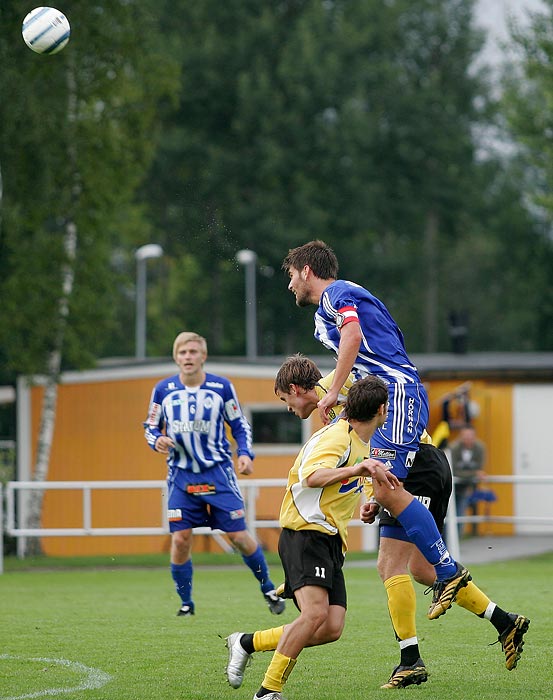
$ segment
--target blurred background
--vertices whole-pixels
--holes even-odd
[[[469,0],[255,1],[242,0],[186,2],[112,0],[62,3],[73,29],[69,45],[57,56],[39,56],[24,46],[19,29],[30,2],[1,3],[0,149],[2,196],[0,205],[1,383],[10,383],[16,373],[47,371],[49,354],[59,341],[60,299],[65,295],[68,307],[61,345],[63,369],[92,366],[98,358],[135,356],[138,248],[151,243],[161,246],[160,258],[147,258],[147,355],[166,357],[175,333],[190,326],[207,337],[212,355],[245,355],[244,272],[236,253],[244,248],[256,252],[258,352],[273,355],[314,348],[310,315],[295,310],[279,265],[289,248],[319,236],[334,247],[341,263],[341,276],[363,284],[385,300],[405,333],[409,352],[469,351],[540,351],[553,349],[553,274],[550,183],[551,173],[551,2],[473,2]],[[467,329],[463,341],[458,341],[457,326]]]
[[[340,276],[363,284],[384,301],[403,330],[409,354],[536,353],[553,352],[553,198],[553,2],[445,0],[204,0],[194,2],[155,0],[59,0],[58,5],[71,22],[71,41],[61,53],[48,57],[31,52],[21,39],[21,23],[32,3],[7,0],[0,5],[0,377],[0,437],[9,447],[15,438],[14,388],[18,376],[42,374],[50,379],[45,405],[55,406],[55,389],[61,372],[169,358],[173,338],[180,330],[195,330],[207,338],[211,357],[258,359],[321,351],[312,337],[312,314],[296,308],[280,265],[289,248],[319,237],[334,247],[341,264]]]

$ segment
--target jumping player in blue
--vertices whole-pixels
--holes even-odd
[[[351,372],[356,380],[370,374],[379,376],[389,388],[389,414],[386,423],[376,432],[371,441],[373,457],[390,463],[396,476],[401,479],[405,477],[412,463],[429,416],[428,398],[415,367],[408,358],[402,333],[384,304],[366,289],[352,282],[337,279],[338,264],[334,251],[321,241],[312,241],[289,252],[282,265],[290,277],[289,290],[295,295],[297,306],[319,305],[315,315],[315,338],[338,356],[333,381],[326,394],[318,403],[319,411],[324,424],[328,422],[328,411],[336,405],[338,396]]]
[[[258,581],[265,600],[272,614],[281,614],[286,606],[284,600],[276,594],[262,549],[246,528],[244,502],[235,475],[230,444],[226,434],[227,423],[237,444],[237,469],[240,474],[252,474],[253,458],[251,429],[241,410],[234,387],[227,378],[204,372],[203,367],[207,357],[207,344],[203,337],[191,332],[181,332],[173,343],[173,356],[180,373],[159,381],[152,392],[145,428],[145,438],[152,449],[168,456],[168,517],[171,535],[171,572],[181,604],[177,615],[188,616],[196,614],[192,594],[193,567],[191,556],[193,528],[206,526],[224,531]]]
[[[334,251],[322,241],[315,240],[288,251],[282,265],[290,279],[288,288],[295,296],[297,306],[318,305],[315,315],[315,337],[338,357],[332,382],[317,405],[323,422],[329,423],[329,412],[338,402],[338,396],[351,372],[356,380],[372,374],[381,378],[387,386],[389,399],[387,420],[372,434],[370,457],[383,461],[413,495],[425,497],[424,476],[414,474],[408,479],[429,415],[428,397],[415,368],[407,355],[402,333],[384,304],[366,289],[355,283],[338,279],[338,262]],[[381,517],[378,569],[386,587],[392,620],[396,609],[402,609],[411,629],[415,614],[415,593],[409,570],[415,544],[427,560],[435,566],[436,576],[428,618],[434,619],[445,613],[455,599],[459,590],[467,585],[471,578],[469,571],[451,557],[441,536],[436,538],[437,529],[433,518],[429,519],[424,503],[416,497],[401,515],[401,522],[385,511]],[[400,637],[396,629],[396,635],[401,641],[401,659],[385,688],[397,688],[426,681],[427,672],[421,660],[416,636]],[[361,520],[371,523],[379,509],[378,503],[366,503],[361,509]]]

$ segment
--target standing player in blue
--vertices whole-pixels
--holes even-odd
[[[195,607],[192,596],[193,566],[191,556],[193,528],[205,526],[224,531],[258,581],[265,600],[272,614],[282,614],[286,602],[276,594],[262,549],[246,528],[244,502],[236,479],[229,440],[226,435],[227,423],[237,444],[237,469],[240,474],[252,474],[253,458],[251,428],[243,415],[232,383],[226,378],[205,372],[203,367],[207,357],[206,339],[196,333],[181,332],[173,343],[173,356],[180,373],[159,381],[153,391],[145,424],[145,437],[151,448],[167,456],[168,472],[168,514],[171,536],[171,573],[182,604],[177,614],[183,616],[195,615]]]

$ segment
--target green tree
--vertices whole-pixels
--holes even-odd
[[[93,360],[110,316],[111,276],[109,261],[116,234],[133,240],[140,232],[114,229],[115,213],[121,222],[134,210],[133,197],[153,153],[152,131],[159,99],[170,92],[172,67],[158,52],[160,44],[151,2],[135,6],[128,3],[74,2],[68,19],[76,18],[74,39],[60,55],[39,57],[13,38],[20,31],[21,3],[3,3],[1,23],[8,30],[0,45],[1,56],[11,69],[2,73],[2,129],[0,158],[5,185],[2,203],[2,306],[0,320],[6,339],[4,350],[12,372],[45,373],[46,379],[33,476],[37,482],[47,479],[51,442],[55,421],[57,385],[62,366],[83,366]],[[35,491],[29,501],[27,527],[38,528],[42,507],[42,491]],[[32,550],[40,549],[38,541],[31,541]],[[145,40],[137,44],[135,35],[144,35]]]
[[[471,219],[471,209],[478,208],[474,126],[488,119],[488,85],[472,67],[483,37],[472,28],[472,0],[424,0],[383,3],[375,1],[322,3],[316,0],[259,3],[230,0],[223,6],[215,1],[183,5],[178,11],[178,26],[183,28],[181,51],[183,89],[180,107],[168,123],[148,188],[153,193],[152,214],[158,226],[168,234],[167,246],[178,257],[181,249],[194,256],[201,270],[209,270],[201,286],[210,309],[209,320],[195,313],[192,302],[199,289],[196,280],[182,279],[172,286],[181,305],[170,304],[174,320],[201,325],[218,352],[235,351],[244,329],[235,317],[242,281],[233,255],[241,246],[255,249],[262,264],[278,269],[287,248],[319,236],[335,246],[345,275],[364,283],[386,299],[406,321],[417,349],[435,350],[441,341],[436,325],[443,312],[443,257]],[[294,311],[279,276],[260,286],[261,333],[279,323],[278,338],[264,336],[264,351],[283,352],[316,347],[307,343],[311,320]]]
[[[140,244],[148,239],[148,223],[133,198],[154,153],[160,101],[178,90],[178,68],[165,53],[154,10],[160,3],[96,2],[73,2],[67,13],[74,26],[70,43],[59,55],[37,56],[24,45],[20,35],[22,2],[3,3],[0,12],[4,30],[0,39],[0,54],[5,68],[0,76],[1,104],[0,158],[4,184],[1,239],[1,292],[3,301],[0,317],[7,341],[3,345],[9,367],[18,372],[43,372],[57,332],[53,318],[57,318],[64,263],[68,261],[64,238],[68,222],[73,222],[78,236],[73,266],[75,281],[68,310],[68,321],[63,344],[63,366],[90,364],[102,348],[104,330],[109,330],[118,301],[112,293],[118,278],[111,262],[114,248]]]
[[[515,44],[517,62],[505,74],[503,108],[512,137],[519,147],[517,155],[525,176],[520,180],[522,195],[538,224],[519,242],[517,249],[526,265],[518,285],[525,307],[532,305],[534,310],[532,326],[527,336],[529,345],[536,350],[553,350],[553,237],[552,233],[553,213],[553,146],[551,137],[553,126],[553,0],[545,0],[541,11],[532,14],[532,19],[527,28],[512,27],[512,34]]]

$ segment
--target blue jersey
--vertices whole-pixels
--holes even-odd
[[[226,423],[230,426],[232,435],[236,442],[238,455],[247,455],[253,459],[251,427],[242,413],[234,387],[228,379],[206,372],[204,383],[196,387],[185,387],[177,375],[161,380],[154,388],[150,402],[147,419],[144,424],[146,441],[154,449],[156,440],[163,435],[170,437],[175,444],[167,459],[168,466],[198,473],[216,466],[232,464],[231,448],[226,432]]]
[[[377,375],[387,384],[389,397],[387,421],[371,436],[371,457],[385,462],[399,479],[405,479],[411,467],[429,416],[428,398],[415,366],[411,364],[406,352],[402,333],[384,304],[366,289],[350,281],[338,280],[329,285],[322,294],[319,306],[315,314],[315,337],[326,347],[338,355],[341,328],[349,322],[359,322],[362,338],[359,351],[351,372],[357,380],[370,374]]]
[[[366,289],[352,282],[341,280],[337,280],[329,285],[322,294],[319,306],[315,314],[315,337],[327,348],[337,354],[340,340],[340,328],[349,322],[359,321],[362,337],[360,349],[352,370],[356,379],[372,374],[380,376],[386,383],[419,383],[420,379],[416,369],[411,363],[407,355],[402,332],[383,303]]]

